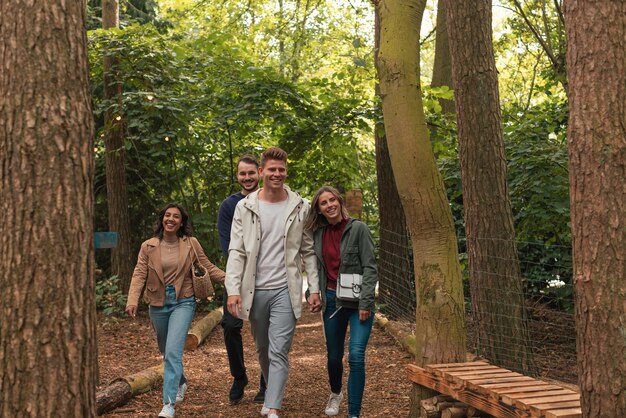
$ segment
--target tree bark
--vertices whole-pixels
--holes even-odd
[[[449,35],[452,59],[463,196],[469,265],[472,311],[477,328],[478,354],[503,367],[533,375],[534,370],[520,266],[517,253],[512,212],[508,193],[497,75],[492,43],[491,14],[491,0],[460,2],[446,0]]]
[[[118,233],[118,240],[117,247],[111,250],[111,274],[119,276],[121,287],[124,292],[128,291],[134,266],[134,258],[131,250],[129,209],[127,191],[125,138],[124,133],[124,120],[121,110],[122,85],[117,68],[117,59],[113,52],[108,52],[104,59],[103,68],[104,77],[103,90],[104,101],[117,102],[113,109],[105,112],[105,154],[108,218],[110,230]],[[102,0],[102,15],[103,29],[119,28],[119,0]]]
[[[568,129],[571,217],[573,240],[573,261],[576,313],[578,371],[583,417],[626,417],[626,231],[626,112],[626,4],[622,1],[572,0],[565,3],[570,112]]]
[[[437,5],[437,13],[435,39],[435,54],[433,68],[433,73],[431,83],[431,87],[447,86],[453,90],[452,70],[452,66],[447,25],[447,20],[445,8],[445,0],[438,0]],[[455,113],[455,106],[454,101],[450,100],[440,99],[439,102],[444,113]]]
[[[377,58],[378,75],[380,82],[385,128],[393,171],[412,240],[416,288],[416,348],[417,352],[416,363],[421,366],[425,364],[462,361],[465,357],[465,345],[463,293],[455,232],[452,217],[441,176],[437,169],[423,110],[419,77],[419,35],[425,0],[398,1],[382,0],[376,4],[380,18],[380,47]],[[412,395],[411,416],[419,416],[419,400],[432,396],[432,391],[423,389]]]
[[[0,0],[0,61],[3,67],[0,73],[0,208],[6,219],[0,223],[0,233],[3,241],[0,253],[0,316],[0,417],[95,417],[96,320],[95,315],[93,221],[93,123],[88,85],[88,65],[86,48],[85,7],[83,2]]]
[[[379,302],[381,306],[381,310],[389,319],[397,319],[401,317],[415,317],[415,301],[413,296],[415,284],[411,263],[410,245],[407,226],[391,165],[386,137],[379,133],[380,126],[376,126],[375,135],[377,178],[380,227],[379,270]],[[378,11],[375,11],[375,45],[378,50],[380,38]],[[379,85],[376,84],[376,95],[380,96]]]

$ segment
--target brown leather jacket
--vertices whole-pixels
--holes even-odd
[[[147,304],[159,307],[164,305],[165,295],[165,287],[161,263],[160,248],[161,241],[154,237],[143,242],[138,256],[138,260],[132,277],[128,297],[127,306],[136,306],[143,289],[144,292],[144,300]],[[197,239],[185,236],[179,239],[179,259],[178,268],[174,282],[177,299],[193,296],[193,288],[191,276],[191,267],[195,256],[191,244],[195,248],[200,264],[209,272],[212,282],[223,282],[225,273],[209,261]]]

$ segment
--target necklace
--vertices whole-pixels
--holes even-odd
[[[162,245],[166,248],[167,248],[169,254],[174,248],[178,248],[178,240],[170,242],[166,241],[167,240],[162,240],[161,245]]]

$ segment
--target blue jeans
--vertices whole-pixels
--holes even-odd
[[[346,333],[349,324],[350,330],[349,353],[348,361],[349,365],[349,372],[347,388],[348,396],[348,415],[359,417],[360,413],[365,381],[365,352],[373,322],[373,312],[366,321],[359,321],[359,309],[342,308],[331,320],[330,316],[336,311],[336,299],[334,290],[326,289],[326,307],[323,315],[323,319],[327,350],[327,366],[331,391],[337,394],[342,391],[343,359]]]
[[[187,334],[193,317],[196,303],[194,297],[176,299],[175,289],[173,285],[168,285],[165,290],[165,299],[163,307],[149,306],[149,312],[151,321],[156,333],[158,346],[164,358],[163,404],[175,404],[178,386],[187,382],[183,372],[182,356]]]

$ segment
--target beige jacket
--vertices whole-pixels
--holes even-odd
[[[242,298],[242,309],[238,316],[243,319],[248,320],[255,290],[255,278],[261,233],[258,199],[258,191],[248,195],[237,204],[234,214],[231,229],[231,235],[226,272],[225,286],[229,296],[238,295]],[[314,250],[312,234],[303,228],[309,209],[309,204],[296,193],[286,188],[288,195],[288,216],[286,221],[284,238],[285,260],[287,271],[288,286],[292,307],[296,318],[300,318],[302,306],[302,275],[300,267],[302,258],[306,270],[309,289],[310,293],[319,293],[319,282],[317,270],[317,262]]]
[[[138,260],[132,278],[128,297],[127,306],[136,306],[142,291],[144,291],[144,300],[147,304],[159,307],[164,305],[165,295],[165,287],[160,254],[160,239],[153,237],[143,242],[138,256]],[[191,274],[191,268],[195,255],[191,246],[193,244],[198,256],[200,264],[208,271],[213,282],[223,282],[225,273],[209,261],[197,239],[185,236],[179,239],[179,257],[178,268],[174,282],[177,299],[189,297],[194,295]]]

